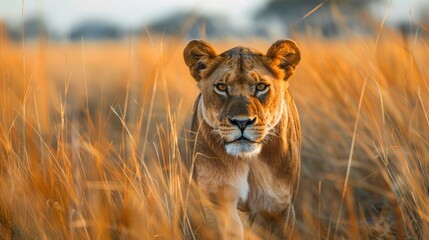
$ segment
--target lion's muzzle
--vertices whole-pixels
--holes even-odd
[[[256,120],[256,117],[252,118],[253,119],[245,117],[243,118],[236,117],[234,118],[229,118],[228,116],[228,121],[233,125],[239,128],[242,132],[248,127],[254,124]]]
[[[225,141],[225,147],[228,154],[235,156],[250,156],[259,153],[261,148],[259,143],[256,140],[257,138],[252,128],[256,121],[256,117],[240,116],[233,117],[228,117],[228,122],[230,126],[227,136],[227,141]]]

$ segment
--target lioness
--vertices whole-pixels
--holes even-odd
[[[295,216],[293,205],[298,183],[300,164],[301,129],[295,104],[288,90],[288,82],[300,60],[300,52],[295,42],[288,40],[279,40],[270,47],[265,55],[253,49],[245,47],[236,47],[218,55],[212,46],[201,40],[191,40],[184,49],[184,59],[201,92],[196,100],[192,126],[192,130],[196,133],[196,156],[194,164],[194,175],[201,190],[206,193],[213,205],[204,209],[205,217],[205,226],[200,232],[201,238],[230,239],[243,239],[243,227],[237,209],[248,212],[251,219],[259,219],[268,231],[281,239],[290,238],[293,228]]]

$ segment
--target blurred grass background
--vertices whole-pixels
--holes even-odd
[[[192,146],[187,145],[193,103],[199,91],[182,59],[182,51],[194,22],[196,34],[209,40],[221,52],[239,44],[266,51],[276,36],[218,37],[208,35],[209,21],[200,21],[189,14],[178,31],[162,35],[147,29],[140,34],[130,34],[118,39],[87,40],[83,35],[74,41],[54,40],[44,33],[33,39],[10,37],[7,25],[2,25],[0,50],[0,239],[193,239],[192,206],[196,204],[185,160],[191,160],[194,153]],[[367,22],[370,32],[358,31],[336,19],[337,27],[328,27],[328,36],[321,26],[304,25],[281,36],[294,39],[300,46],[303,58],[289,86],[299,109],[303,131],[302,164],[299,194],[295,204],[297,215],[294,239],[425,239],[429,237],[429,70],[427,66],[429,47],[425,25],[418,21],[410,22],[411,27],[394,29],[372,19]],[[246,237],[252,239],[264,238],[246,225]],[[316,11],[324,6],[314,5],[312,9]]]

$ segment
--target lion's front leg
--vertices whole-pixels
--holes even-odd
[[[282,239],[292,239],[295,221],[295,212],[292,205],[283,210],[275,211],[269,211],[271,212],[264,211],[251,216],[250,217],[252,225],[252,228],[254,228],[260,237],[263,237],[263,239],[275,240]]]
[[[209,199],[206,203],[203,203],[204,221],[204,229],[200,229],[200,235],[201,239],[243,239],[243,228],[237,208],[239,197],[236,191],[233,187],[224,186],[224,187],[209,191],[205,190]]]

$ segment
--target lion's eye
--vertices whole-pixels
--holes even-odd
[[[261,83],[257,85],[256,85],[255,89],[256,87],[255,95],[258,97],[262,95],[267,93],[269,89],[269,85]]]
[[[223,92],[227,91],[227,85],[225,84],[217,84],[216,83],[215,88],[217,91]]]
[[[256,86],[256,90],[259,91],[263,91],[267,89],[268,87],[268,85],[264,84],[259,84]]]

